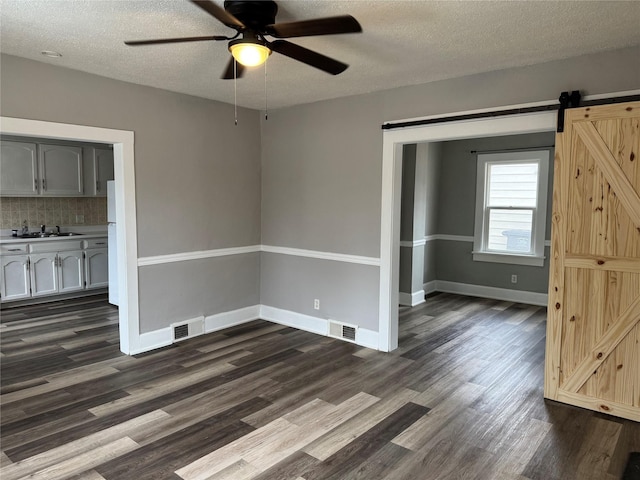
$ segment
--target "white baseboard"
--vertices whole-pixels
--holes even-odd
[[[547,306],[548,302],[548,295],[541,293],[508,289],[461,283],[440,280],[436,280],[424,285],[425,292],[429,293],[437,291],[500,300],[542,306]]]
[[[410,294],[403,292],[399,292],[399,304],[412,307],[420,304],[425,302],[425,293],[424,289]]]
[[[423,285],[423,290],[426,296],[427,295],[437,291],[437,280],[433,280],[429,282],[428,282]]]
[[[359,327],[356,332],[356,344],[376,350],[379,350],[379,333],[368,329],[361,328]]]
[[[204,334],[245,323],[259,318],[260,306],[256,305],[236,310],[212,315],[204,317]],[[173,344],[173,335],[172,326],[141,334],[139,348],[131,351],[129,355],[134,355],[146,352]],[[188,323],[192,320],[185,320],[176,323]],[[189,338],[192,338],[199,335],[195,335]]]
[[[329,320],[295,312],[264,305],[255,305],[235,310],[212,315],[204,317],[204,334],[209,333],[261,319],[328,337]],[[424,290],[410,294],[400,293],[399,298],[401,304],[414,306],[424,302],[424,295],[438,291],[542,306],[547,306],[547,294],[460,283],[439,280],[435,280],[424,284]],[[171,326],[161,329],[141,334],[139,348],[130,352],[131,356],[173,344],[173,336]],[[379,349],[379,332],[357,327],[355,344],[374,349]]]
[[[205,317],[205,333],[209,333],[256,320],[260,318],[260,305],[256,305],[232,311],[220,313]]]
[[[276,323],[325,336],[328,336],[329,328],[329,320],[268,306],[262,305],[260,309],[260,318]],[[379,349],[379,338],[378,332],[358,327],[356,331],[355,344],[374,349]]]
[[[173,338],[171,326],[160,329],[140,334],[140,341],[139,348],[133,349],[129,352],[130,355],[134,355],[146,352],[163,347],[167,346],[172,344]]]
[[[255,305],[231,311],[212,315],[204,317],[204,334],[210,333],[259,319],[263,319],[275,323],[288,326],[328,337],[329,320],[278,308],[262,305]],[[173,336],[171,327],[164,328],[141,334],[139,348],[130,352],[131,356],[173,344]],[[355,344],[374,349],[379,349],[379,332],[357,327]],[[187,323],[187,321],[178,323]]]
[[[260,318],[271,322],[296,328],[325,336],[328,335],[328,324],[327,320],[295,312],[264,305],[260,306]]]

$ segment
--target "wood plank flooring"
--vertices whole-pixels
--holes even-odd
[[[2,310],[0,402],[1,431],[0,478],[5,479],[259,479],[323,480],[327,479],[612,480],[621,478],[630,451],[640,451],[640,424],[544,400],[542,394],[546,310],[538,307],[438,293],[416,308],[400,310],[400,349],[385,354],[344,342],[261,321],[192,339],[137,357],[123,356],[118,349],[117,311],[101,297]]]

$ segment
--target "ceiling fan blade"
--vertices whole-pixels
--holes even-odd
[[[246,28],[244,24],[234,16],[225,10],[209,0],[190,0],[195,4],[228,27],[238,30],[243,30]]]
[[[306,36],[327,35],[333,34],[354,33],[362,32],[362,28],[356,19],[349,15],[343,15],[302,21],[272,24],[265,27],[265,33],[278,38],[286,38]]]
[[[284,40],[276,40],[276,41],[266,43],[272,50],[296,60],[334,75],[341,73],[348,68],[348,65],[308,49]]]
[[[244,75],[245,67],[238,62],[235,62],[235,60],[232,56],[229,61],[221,78],[222,79],[230,80],[234,79],[234,62],[236,67],[235,77],[240,78]]]
[[[222,36],[202,36],[198,37],[188,37],[178,38],[160,39],[150,40],[128,41],[123,42],[129,46],[134,46],[149,45],[158,44],[179,43],[186,42],[209,41],[213,41],[228,40],[228,37]]]

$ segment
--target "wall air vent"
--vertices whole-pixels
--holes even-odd
[[[331,337],[340,339],[355,343],[356,337],[357,326],[331,320],[329,320],[329,336]]]
[[[186,339],[203,334],[204,332],[204,317],[199,317],[194,319],[178,323],[172,324],[171,326],[173,334],[173,342]]]
[[[189,328],[188,324],[182,324],[184,325],[179,325],[174,327],[174,340],[185,338],[189,336]]]

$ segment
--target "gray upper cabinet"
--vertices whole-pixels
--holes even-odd
[[[107,145],[75,144],[68,142],[49,142],[42,139],[30,138],[25,141],[19,137],[3,137],[0,141],[0,196],[53,196],[57,197],[106,196],[106,183],[114,178],[114,157],[112,147]]]
[[[90,188],[88,189],[87,194],[95,196],[107,196],[107,181],[114,180],[114,161],[113,150],[108,148],[94,148],[92,157],[93,163],[91,170],[93,176]]]
[[[59,196],[80,196],[84,195],[83,183],[82,147],[61,145],[39,144],[39,158],[40,190],[42,195]]]
[[[38,166],[37,148],[36,143],[27,143],[23,142],[2,140],[0,143],[0,195],[30,196],[39,195]]]

